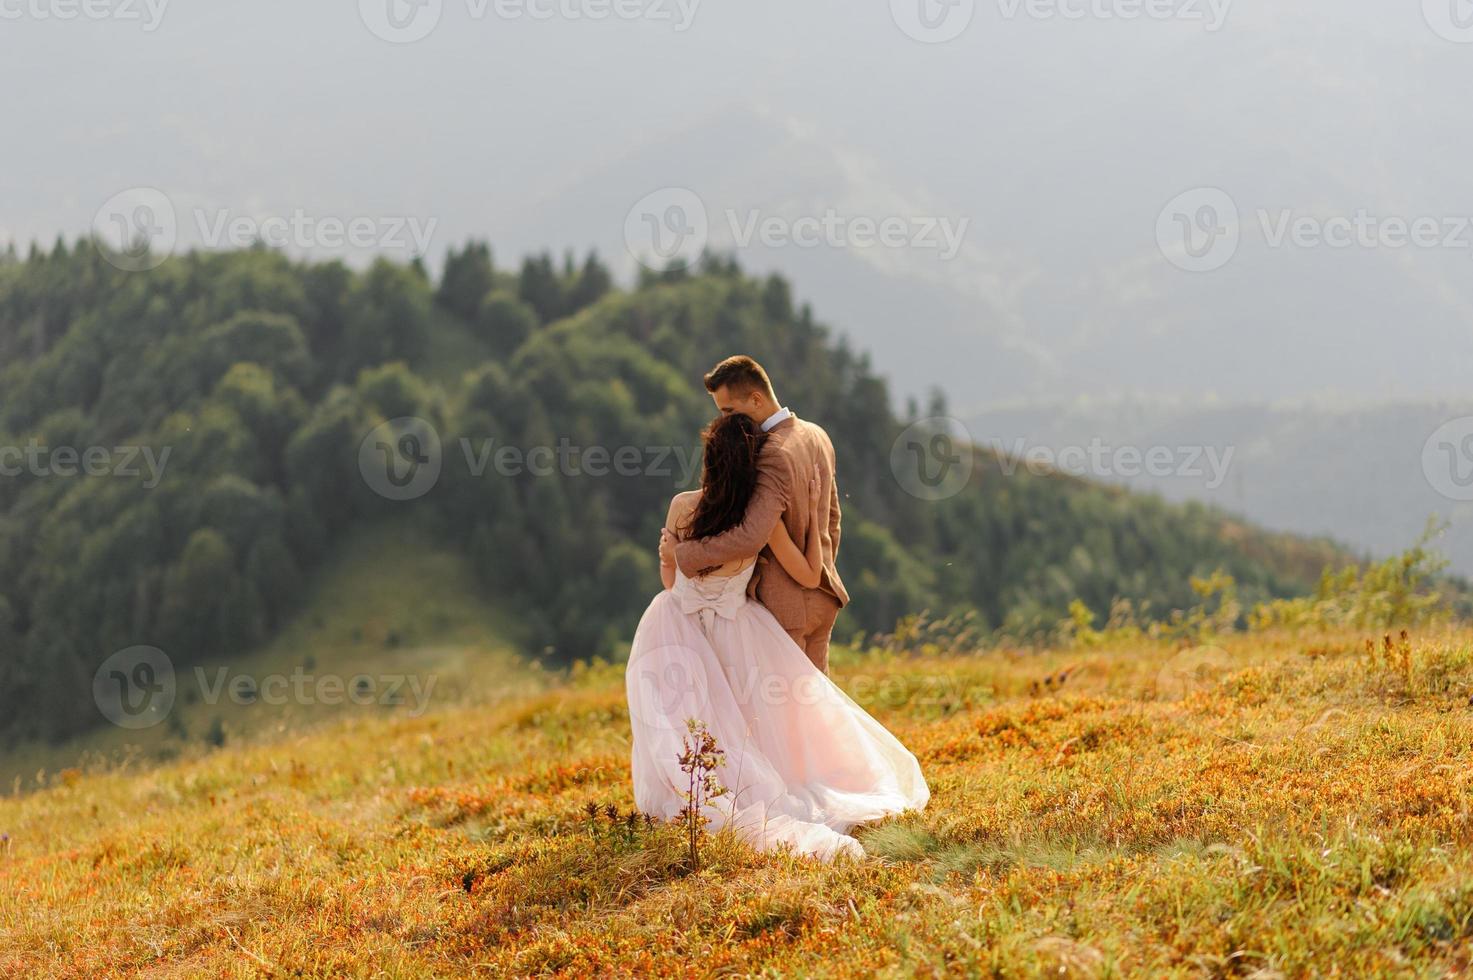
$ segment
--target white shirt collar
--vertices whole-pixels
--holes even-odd
[[[782,422],[792,417],[792,412],[786,407],[781,408],[761,424],[761,428],[763,432],[769,432],[776,426]]]

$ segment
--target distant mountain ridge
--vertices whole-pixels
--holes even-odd
[[[1436,543],[1459,575],[1473,576],[1473,504],[1441,494],[1425,468],[1424,448],[1440,427],[1453,420],[1473,418],[1473,401],[1413,402],[1359,407],[1324,405],[1269,406],[1209,404],[1126,399],[1111,401],[1093,400],[996,408],[972,416],[966,423],[972,437],[983,444],[1058,450],[1098,443],[1147,451],[1154,447],[1205,447],[1230,458],[1225,479],[1214,487],[1210,467],[1197,474],[1146,472],[1141,466],[1134,475],[1076,470],[1097,479],[1157,493],[1173,501],[1200,500],[1244,516],[1268,528],[1310,535],[1327,535],[1377,557],[1398,553],[1419,537],[1430,517],[1448,525]]]

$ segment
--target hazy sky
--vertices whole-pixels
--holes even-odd
[[[735,250],[749,269],[784,269],[823,319],[849,334],[905,392],[941,382],[961,409],[1009,400],[1128,394],[1254,399],[1422,397],[1463,393],[1473,349],[1473,201],[1465,94],[1473,69],[1472,31],[1457,16],[1467,0],[1043,0],[694,3],[690,0],[339,0],[329,3],[276,0],[0,0],[0,129],[8,137],[0,182],[0,240],[49,240],[138,215],[139,193],[161,193],[182,247],[229,244],[232,234],[279,233],[294,253],[411,255],[423,242],[433,263],[465,236],[487,237],[507,264],[532,248],[596,247],[628,278],[645,230],[692,230],[685,194],[693,194],[710,245]],[[366,247],[339,246],[350,225]],[[1422,220],[1421,244],[1397,244]]]

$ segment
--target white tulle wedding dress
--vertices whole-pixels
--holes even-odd
[[[750,567],[733,576],[691,579],[678,572],[675,585],[655,598],[638,625],[627,668],[626,683],[633,732],[632,771],[636,804],[642,812],[669,820],[685,808],[688,777],[678,765],[689,718],[703,722],[727,755],[716,775],[729,792],[706,807],[712,830],[730,826],[761,850],[784,848],[828,860],[840,854],[863,855],[862,847],[847,831],[860,823],[925,805],[930,795],[916,759],[900,742],[819,671],[764,607],[746,598],[746,588],[754,568]]]

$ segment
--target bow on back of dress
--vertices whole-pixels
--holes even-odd
[[[708,636],[717,616],[730,620],[735,619],[737,612],[746,601],[746,588],[756,568],[754,562],[736,574],[728,576],[710,576],[690,578],[677,569],[675,584],[672,591],[684,613],[699,615],[703,630]]]

